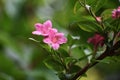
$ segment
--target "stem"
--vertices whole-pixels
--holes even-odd
[[[110,48],[108,46],[105,52],[95,60],[101,60],[107,57],[108,56],[113,56],[117,54],[117,52],[115,52],[119,47],[120,49],[120,41],[118,41],[114,46]],[[74,76],[72,80],[76,80],[78,78],[83,74],[90,68],[97,64],[98,63],[100,62],[94,62],[92,63],[88,63],[82,70],[78,71],[78,73]]]
[[[68,69],[67,68],[65,64],[63,59],[59,53],[58,55],[60,60],[66,71],[66,73]]]
[[[103,23],[98,21],[96,17],[95,12],[94,14],[91,8],[90,9],[90,14],[100,26],[104,29],[104,24]]]
[[[102,28],[103,30],[104,28],[105,27],[103,23],[98,21],[96,17],[95,12],[94,14],[92,10],[90,6],[90,9],[87,9],[86,6],[86,0],[84,0],[84,3],[83,3],[79,0],[78,0],[81,6],[83,6],[86,10],[95,20]]]
[[[117,22],[117,26],[116,24],[117,28],[116,29],[118,33],[119,30],[120,18],[118,18]]]
[[[71,56],[71,49],[72,49],[70,45],[68,51],[69,56]]]
[[[79,0],[78,0],[80,4],[80,5],[84,7],[85,6],[84,3],[83,3]]]
[[[72,80],[75,80],[85,73],[89,68],[90,66],[90,64],[87,64],[87,65],[74,76]]]
[[[66,71],[68,70],[65,64],[64,65],[64,60],[63,59],[59,53],[57,53],[53,50],[54,55],[58,58]]]

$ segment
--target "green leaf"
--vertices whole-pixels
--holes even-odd
[[[72,65],[70,68],[69,72],[65,73],[61,72],[63,73],[58,73],[59,78],[62,80],[70,80],[74,77],[75,73],[79,71],[80,70],[82,69],[80,67],[76,65]]]
[[[120,60],[120,55],[116,55],[118,56],[113,56],[112,55],[111,60],[116,63],[117,61],[119,64]],[[119,51],[120,51],[120,50],[119,49]],[[118,52],[118,54],[119,54],[119,53]]]
[[[75,58],[71,57],[66,57],[65,60],[65,64],[68,65],[69,63],[73,63],[77,60]]]
[[[64,57],[69,57],[69,56],[68,52],[64,49],[61,48],[57,51],[56,51],[58,55],[59,53],[61,57],[66,58]]]
[[[71,35],[69,35],[67,36],[68,42],[66,43],[70,46],[73,45],[73,39]]]
[[[79,39],[75,38],[75,37],[78,37],[79,38],[79,36],[74,36],[73,37],[70,35],[67,36],[68,42],[67,42],[68,46],[70,46],[71,47],[72,45],[77,44],[79,43]],[[73,38],[74,37],[74,38]]]
[[[111,63],[117,63],[118,62],[119,64],[120,60],[120,56],[111,56],[109,57],[104,58],[106,59],[100,60],[96,60],[97,62],[110,64]]]
[[[80,22],[79,22],[78,26],[83,30],[87,32],[99,32],[101,29],[101,27],[95,23],[94,23],[91,21],[82,21]]]
[[[75,73],[82,69],[80,66],[76,65],[72,65],[70,69],[70,72],[68,73],[72,73],[70,74]]]
[[[75,14],[76,14],[79,8],[81,7],[78,1],[77,0],[74,6],[74,9],[73,10]]]
[[[60,72],[64,70],[64,68],[62,64],[56,60],[55,60],[52,58],[47,58],[44,62],[45,65],[50,69]]]
[[[85,31],[90,32],[95,32],[95,30],[88,27],[90,26],[87,25],[79,25],[80,28]]]
[[[108,40],[109,42],[113,40],[114,36],[114,32],[113,31],[109,31],[108,36]]]
[[[103,11],[101,15],[101,17],[104,19],[102,20],[106,20],[110,18],[111,18],[112,14],[111,14],[113,9],[107,9]]]
[[[72,49],[71,52],[71,57],[72,55],[75,59],[79,59],[83,57],[84,55],[85,57],[85,54],[82,48],[81,50],[80,47],[76,47]],[[86,57],[86,59],[87,59],[87,58]]]
[[[95,13],[96,12],[107,3],[108,0],[95,0],[98,2],[95,4],[95,7],[92,7],[95,9]]]
[[[109,1],[107,0],[87,0],[87,4],[88,4],[92,7],[95,12],[99,11],[101,7],[102,8],[105,4],[106,6],[106,3]]]

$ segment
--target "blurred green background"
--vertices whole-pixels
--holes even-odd
[[[58,30],[68,34],[76,35],[76,34],[85,38],[82,42],[86,42],[86,40],[89,35],[86,35],[87,33],[80,30],[73,27],[74,26],[74,22],[77,22],[83,19],[84,19],[82,15],[89,15],[82,9],[81,9],[76,13],[78,14],[74,14],[73,10],[76,0],[0,0],[0,80],[59,80],[58,78],[52,70],[50,70],[44,65],[43,60],[48,56],[47,51],[46,51],[37,43],[30,40],[28,39],[32,37],[32,38],[39,39],[38,36],[33,35],[31,34],[34,29],[35,31],[34,24],[38,22],[40,22],[41,23],[49,19],[53,21],[53,27],[58,29]],[[87,78],[83,78],[80,80],[120,80],[120,76],[119,78],[120,72],[120,62],[115,62],[117,63],[107,64],[101,63],[93,68],[91,69],[87,72],[88,76]],[[112,9],[116,8],[119,4],[119,0],[106,0],[107,2],[95,13],[99,16],[103,10],[107,9]],[[91,4],[94,6],[95,4],[95,0],[91,0]],[[90,0],[86,0],[89,2]],[[77,50],[78,52],[79,54],[79,50]],[[82,35],[79,34],[82,33]]]

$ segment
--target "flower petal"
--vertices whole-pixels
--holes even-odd
[[[63,37],[59,40],[59,44],[62,44],[67,42],[67,38]]]
[[[43,42],[49,44],[51,44],[52,43],[50,39],[48,37],[44,39],[43,38]]]
[[[41,32],[37,31],[33,31],[32,34],[37,35],[41,35]]]
[[[52,38],[50,39],[54,38],[56,33],[57,33],[57,29],[52,28],[52,29],[49,30],[49,38]]]
[[[57,33],[56,36],[57,37],[59,38],[57,42],[57,43],[62,44],[67,42],[67,38],[65,38],[63,33]]]
[[[52,46],[54,50],[58,50],[59,48],[59,44],[52,44]]]
[[[49,20],[48,20],[42,24],[44,25],[44,26],[48,28],[52,28],[52,22]]]
[[[37,31],[41,31],[41,29],[43,25],[41,23],[37,23],[36,22],[35,27]]]

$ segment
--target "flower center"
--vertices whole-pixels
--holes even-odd
[[[58,41],[58,37],[54,37],[52,41],[54,42],[52,43],[56,43]]]

